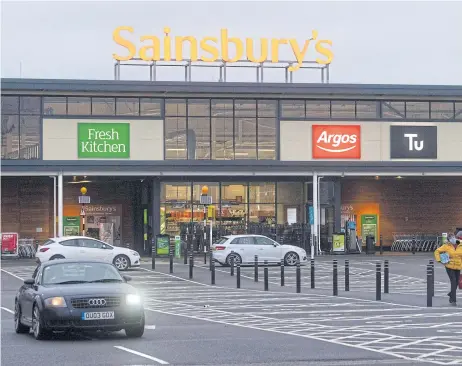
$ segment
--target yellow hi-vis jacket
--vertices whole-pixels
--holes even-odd
[[[462,244],[457,245],[455,249],[451,243],[446,243],[440,247],[435,250],[434,254],[436,261],[440,262],[440,253],[448,253],[450,261],[444,266],[448,268],[456,270],[462,270]]]

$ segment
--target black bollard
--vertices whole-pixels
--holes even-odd
[[[280,265],[281,273],[281,286],[285,286],[285,275],[284,271],[285,271],[284,263],[284,259],[281,259]]]
[[[258,257],[259,256],[255,255],[254,260],[254,282],[258,282],[259,278],[258,280]]]
[[[153,248],[152,255],[152,270],[155,270],[156,265],[155,252],[155,248]]]
[[[338,296],[338,265],[337,260],[333,260],[333,296]]]
[[[209,267],[211,271],[212,265],[213,260],[214,262],[213,256],[213,252],[212,248],[209,248]]]
[[[311,288],[314,289],[315,287],[315,263],[314,259],[311,259]]]
[[[268,291],[269,287],[268,270],[268,262],[266,259],[264,262],[264,290],[267,291]]]
[[[184,262],[185,266],[188,262],[187,261],[188,253],[188,249],[187,249],[188,247],[186,242],[183,249]]]
[[[345,260],[345,291],[349,291],[349,260]]]
[[[297,293],[301,293],[301,275],[300,260],[297,260],[296,267],[296,291]]]
[[[414,235],[412,242],[412,254],[415,255],[416,251],[416,238]]]
[[[215,263],[213,262],[211,262],[211,284],[214,285],[215,285]]]
[[[174,258],[172,249],[170,247],[169,260],[169,273],[173,273],[173,258]]]
[[[383,255],[383,237],[381,233],[380,236],[380,255]]]
[[[240,264],[238,261],[236,269],[236,283],[238,290],[241,286],[241,277]]]
[[[432,307],[432,298],[433,300],[432,291],[432,269],[430,264],[428,264],[427,267],[427,307]]]
[[[204,264],[207,264],[207,251],[204,251]]]
[[[194,265],[193,260],[193,256],[194,255],[190,254],[189,261],[189,279],[192,279],[193,277],[193,267]]]
[[[388,294],[389,292],[389,262],[390,261],[386,260],[384,262],[384,293]]]
[[[381,263],[376,263],[376,300],[379,301],[381,300]]]
[[[234,276],[234,256],[231,256],[230,261],[230,275],[233,276]]]
[[[429,263],[431,267],[432,271],[432,282],[431,280],[432,286],[432,297],[436,296],[434,294],[434,285],[435,279],[434,264],[434,260],[429,260]]]

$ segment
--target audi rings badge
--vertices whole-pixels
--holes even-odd
[[[91,306],[105,306],[106,304],[106,300],[103,298],[99,298],[101,299],[90,299],[88,300],[88,304]]]

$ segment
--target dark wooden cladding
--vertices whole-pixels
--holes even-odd
[[[1,232],[18,232],[21,238],[33,238],[42,241],[53,236],[53,178],[35,178],[2,177],[1,188],[1,206],[2,210],[1,221]],[[134,200],[135,182],[91,183],[86,185],[92,204],[122,204],[122,244],[129,243],[134,249],[134,210],[135,204]],[[64,205],[78,205],[79,191],[82,185],[64,183]],[[42,228],[42,232],[37,232],[37,228]]]
[[[342,204],[369,203],[378,203],[380,212],[380,230],[384,238],[384,245],[391,245],[394,232],[398,232],[411,234],[416,233],[431,233],[454,232],[456,227],[462,227],[462,178],[449,177],[445,178],[435,178],[427,177],[420,179],[406,177],[402,179],[381,178],[377,180],[371,179],[342,179]]]
[[[52,178],[18,178],[2,177],[2,190],[1,195],[2,205],[1,228],[2,232],[18,232],[21,238],[32,238],[40,240],[44,240],[53,235],[52,218],[53,215]],[[37,228],[41,228],[42,232],[37,232]]]

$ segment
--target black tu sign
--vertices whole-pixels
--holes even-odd
[[[391,126],[390,131],[390,149],[391,159],[437,159],[437,126]]]

